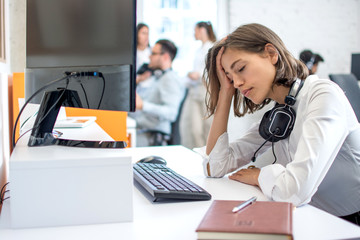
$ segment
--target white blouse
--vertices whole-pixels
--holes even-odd
[[[150,59],[151,52],[151,48],[149,47],[148,47],[143,50],[141,50],[137,49],[136,64],[136,72],[143,64],[148,63],[149,63]]]
[[[213,42],[209,41],[207,41],[196,51],[194,59],[193,71],[198,72],[202,77],[203,72],[205,68],[205,59],[209,49],[210,48],[213,46]]]
[[[258,181],[261,189],[268,198],[277,201],[285,201],[300,205],[309,203],[334,215],[343,216],[351,214],[360,210],[360,126],[352,108],[342,90],[334,83],[326,79],[319,79],[315,74],[306,79],[293,108],[296,112],[296,118],[294,128],[289,138],[273,143],[277,160],[275,164],[266,166],[261,169]],[[229,144],[227,132],[221,135],[211,153],[207,157],[202,148],[204,160],[204,171],[207,176],[206,166],[209,162],[211,177],[222,177],[226,174],[235,170],[244,165],[249,163],[254,153],[264,140],[258,133],[259,121],[240,139]],[[260,155],[272,146],[269,142],[259,151]]]

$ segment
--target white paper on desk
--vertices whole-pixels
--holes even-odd
[[[96,118],[95,116],[84,116],[82,117],[67,117],[64,119],[58,119],[55,124],[54,128],[82,128],[87,126],[95,122]]]

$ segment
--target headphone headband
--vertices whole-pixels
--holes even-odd
[[[307,62],[306,63],[307,68],[310,70],[312,69],[315,62],[315,56],[316,58],[315,54],[313,54],[310,60]]]
[[[285,104],[288,105],[293,106],[295,104],[296,100],[296,98],[299,92],[303,85],[303,81],[300,79],[296,79],[292,84],[288,94],[285,98]]]

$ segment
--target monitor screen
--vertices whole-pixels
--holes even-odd
[[[118,65],[129,64],[134,64],[135,31],[136,17],[134,0],[34,0],[27,0],[27,7],[26,64],[27,68],[46,67],[85,66]]]
[[[356,53],[352,54],[351,65],[351,73],[353,73],[359,81],[360,79],[360,53],[358,53],[354,54]]]
[[[77,71],[82,72],[96,71],[103,72],[105,83],[104,97],[106,102],[98,108],[83,103],[83,107],[107,110],[135,111],[135,70],[136,48],[136,0],[75,0],[27,0],[26,57],[25,84],[25,98],[29,98],[37,89],[62,76],[67,72]],[[79,79],[83,84],[89,99],[95,99],[102,89],[94,86],[103,85],[103,80],[98,77],[91,78],[87,77],[80,78],[68,87],[80,89]],[[42,92],[31,101],[39,104],[42,97]],[[64,86],[63,82],[53,86],[53,88]]]
[[[39,113],[36,121],[37,125],[33,127],[32,137],[43,139],[45,134],[51,134],[54,119],[57,115],[52,113],[54,108],[58,109],[59,101],[63,105],[83,108],[120,111],[135,111],[135,96],[136,36],[136,0],[27,0],[26,35],[25,100],[31,99],[31,103],[41,103]],[[59,93],[48,94],[50,91]]]

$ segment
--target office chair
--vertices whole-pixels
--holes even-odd
[[[179,109],[179,111],[177,117],[175,121],[171,123],[171,134],[169,134],[159,131],[155,130],[151,130],[149,131],[153,136],[151,143],[151,146],[157,146],[176,145],[180,145],[181,143],[180,130],[179,128],[181,115],[184,103],[188,93],[188,89],[186,89],[183,99],[180,104]]]
[[[360,89],[357,78],[352,74],[329,74],[329,78],[334,82],[337,83],[344,92],[353,108],[359,122],[360,120]]]

